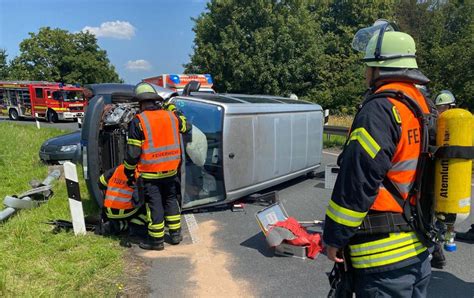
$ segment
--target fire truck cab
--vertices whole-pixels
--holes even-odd
[[[84,110],[87,104],[84,94],[83,89],[74,85],[67,85],[60,83],[56,83],[40,81],[0,81],[0,110],[2,114],[8,114],[10,119],[15,120],[22,118],[42,118],[52,122],[59,120],[72,120],[84,116]]]
[[[200,83],[200,87],[199,92],[212,93],[216,93],[213,89],[213,80],[211,74],[164,74],[157,76],[143,79],[142,81],[154,84],[161,87],[170,89],[178,92],[178,94],[182,94],[184,87],[191,81],[196,81]]]

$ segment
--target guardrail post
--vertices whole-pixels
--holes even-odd
[[[64,162],[64,170],[66,183],[70,209],[73,227],[74,233],[76,235],[86,235],[86,230],[84,218],[84,215],[78,180],[76,165],[70,162]]]

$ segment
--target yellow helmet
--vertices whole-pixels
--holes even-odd
[[[135,86],[135,94],[136,98],[140,101],[140,98],[153,98],[153,94],[156,99],[141,99],[144,100],[150,100],[163,101],[167,100],[172,97],[178,95],[178,93],[172,90],[165,88],[159,86],[151,83],[145,82],[141,82]]]
[[[376,21],[373,26],[361,29],[355,35],[351,46],[356,50],[365,53],[363,60],[367,66],[374,67],[401,68],[418,68],[415,55],[416,51],[415,43],[412,37],[405,33],[398,31],[398,27],[393,23],[391,23],[386,20],[381,19]]]

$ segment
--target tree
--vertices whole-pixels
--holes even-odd
[[[345,113],[355,113],[365,91],[367,87],[365,86],[364,64],[361,60],[363,54],[357,52],[351,48],[352,40],[356,32],[360,29],[372,25],[374,21],[380,18],[388,19],[392,19],[395,5],[395,1],[391,0],[367,1],[358,0],[360,1],[328,1],[319,14],[315,14],[314,17],[321,18],[322,38],[320,41],[324,46],[324,58],[328,63],[328,67],[321,75],[324,83],[321,85],[314,85],[310,98],[314,98],[322,105],[327,108]]]
[[[110,64],[106,51],[99,48],[95,36],[89,33],[80,32],[78,33],[70,33],[65,30],[45,27],[40,29],[38,33],[29,33],[30,37],[24,40],[20,43],[20,55],[12,60],[11,64],[10,79],[40,80],[71,83],[81,83],[79,84],[110,82],[122,82],[115,70],[114,66]]]
[[[420,69],[431,79],[430,87],[434,95],[444,89],[451,90],[463,107],[474,109],[474,99],[472,95],[474,91],[474,27],[473,23],[474,9],[474,4],[470,1],[455,0],[449,1],[430,0],[422,2],[414,0],[407,0],[397,9],[397,17],[402,30],[413,36],[417,44],[417,58]]]
[[[5,49],[0,49],[0,80],[6,80],[9,74],[9,67],[7,62],[7,58],[8,56]]]
[[[403,31],[413,36],[417,44],[417,57],[419,68],[432,80],[431,89],[435,92],[445,89],[451,90],[467,107],[474,108],[473,94],[474,90],[474,52],[473,48],[474,34],[474,5],[472,1],[460,0],[383,0],[375,1],[355,0],[351,1],[329,0],[211,0],[207,5],[207,10],[195,19],[194,51],[186,68],[186,72],[211,73],[215,78],[217,90],[229,92],[286,94],[295,93],[302,98],[316,102],[327,108],[345,113],[354,113],[366,88],[364,81],[364,65],[360,60],[363,56],[351,48],[352,39],[357,30],[369,26],[379,18],[397,21]]]
[[[217,90],[231,92],[285,94],[294,93],[306,99],[323,104],[325,108],[343,108],[352,112],[365,88],[363,84],[363,65],[358,60],[360,56],[351,49],[352,37],[359,28],[369,25],[378,17],[390,17],[395,2],[389,0],[372,3],[365,1],[325,1],[313,0],[259,1],[215,0],[208,3],[207,10],[195,20],[194,32],[196,33],[194,51],[190,63],[186,65],[186,72],[210,72],[215,78]]]
[[[314,84],[321,83],[319,74],[326,64],[320,58],[323,54],[321,45],[317,39],[321,31],[317,19],[312,16],[308,7],[312,1],[277,1],[227,0],[225,1],[211,1],[207,6],[208,12],[203,13],[195,20],[196,24],[193,30],[196,34],[194,50],[190,63],[186,65],[186,72],[210,73],[214,76],[217,90],[231,92],[284,94],[295,93],[299,95],[305,95]]]

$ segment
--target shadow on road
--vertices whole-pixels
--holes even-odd
[[[273,252],[268,246],[266,242],[264,234],[260,232],[239,244],[242,246],[258,250],[263,256],[270,258],[270,257],[274,257],[274,253]]]
[[[452,274],[444,271],[433,271],[432,274],[430,284],[428,290],[428,297],[441,297],[472,298],[474,294],[474,283],[464,281]]]

